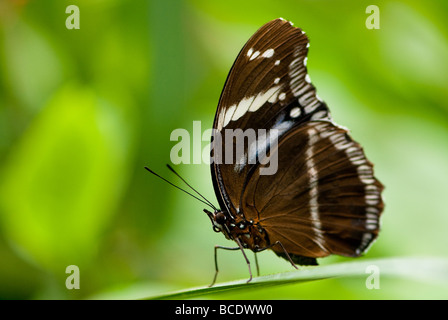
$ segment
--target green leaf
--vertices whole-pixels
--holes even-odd
[[[442,258],[423,258],[414,257],[410,258],[390,258],[366,260],[314,267],[288,272],[257,277],[247,284],[247,279],[221,283],[211,287],[204,286],[192,288],[145,297],[144,299],[191,299],[206,295],[209,297],[216,294],[228,291],[238,291],[238,292],[281,285],[302,283],[310,281],[320,280],[338,277],[361,277],[366,278],[371,274],[369,267],[374,266],[379,272],[381,277],[385,276],[394,277],[402,277],[413,280],[438,283],[439,284],[448,283],[448,259]]]

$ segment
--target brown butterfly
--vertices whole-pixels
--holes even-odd
[[[256,253],[268,249],[295,265],[317,265],[316,259],[334,254],[352,257],[360,256],[377,237],[379,230],[379,219],[383,209],[381,194],[384,186],[373,176],[373,164],[367,160],[360,145],[351,138],[346,130],[333,122],[326,104],[317,96],[315,87],[311,84],[306,67],[309,40],[301,29],[282,19],[276,19],[262,26],[248,41],[239,54],[229,74],[220,98],[213,126],[211,170],[214,188],[221,210],[205,211],[211,220],[215,231],[224,233],[227,239],[234,240],[238,247],[215,246],[216,273],[212,285],[215,281],[218,272],[216,249],[242,250],[249,268],[250,282],[252,275],[249,261],[243,249],[249,249]],[[254,137],[246,132],[261,133]],[[276,158],[276,164],[268,161]],[[240,153],[235,152],[238,146]]]
[[[384,207],[381,195],[384,186],[374,177],[372,164],[366,157],[361,146],[350,137],[347,130],[333,122],[327,105],[317,96],[315,87],[311,84],[306,67],[309,40],[301,29],[282,19],[275,19],[261,27],[248,41],[239,54],[229,74],[220,98],[214,121],[211,148],[211,175],[220,210],[193,188],[169,166],[200,198],[176,186],[147,168],[152,173],[211,207],[213,211],[204,210],[210,218],[214,231],[223,233],[227,239],[234,240],[238,247],[215,246],[215,275],[211,286],[215,283],[218,274],[217,249],[241,250],[248,266],[251,282],[252,276],[250,263],[243,249],[249,249],[256,253],[269,249],[290,262],[296,269],[298,265],[317,265],[316,259],[334,254],[352,257],[357,257],[364,253],[376,238],[379,231],[379,219]]]

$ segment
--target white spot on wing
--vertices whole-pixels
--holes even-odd
[[[221,131],[224,125],[225,111],[225,110],[226,109],[222,108],[219,114],[217,123],[217,127],[219,131]]]
[[[311,80],[309,74],[306,74],[305,79],[305,80],[307,83],[311,83]]]
[[[327,112],[323,110],[322,110],[320,111],[319,111],[315,113],[311,116],[311,120],[321,120],[327,117]]]
[[[245,114],[249,108],[251,104],[254,99],[254,97],[248,97],[250,98],[245,98],[241,100],[238,104],[234,113],[231,120],[235,121],[236,120],[237,120]]]
[[[292,90],[294,95],[296,96],[300,96],[301,95],[306,91],[310,89],[312,89],[311,88],[310,84],[306,83],[305,82],[304,86],[302,82],[302,86],[298,86],[296,87]],[[300,101],[299,102],[300,104]]]
[[[296,118],[300,116],[301,112],[301,109],[298,107],[296,107],[292,109],[291,108],[290,115],[292,118]]]
[[[275,50],[271,48],[264,51],[260,56],[260,51],[255,51],[255,53],[253,48],[250,48],[247,53],[247,57],[248,56],[250,61],[251,61],[257,58],[270,58],[274,56]]]
[[[271,98],[274,94],[279,88],[279,86],[274,86],[267,91],[263,93],[259,93],[255,98],[252,104],[249,109],[249,111],[253,112],[258,110],[266,101],[271,100]]]
[[[226,110],[225,115],[223,127],[227,126],[227,125],[230,121],[232,118],[234,112],[236,108],[236,105],[232,105]]]
[[[362,164],[364,165],[361,165],[357,168],[358,176],[362,183],[367,184],[365,185],[373,184],[375,181],[373,177],[373,173],[372,168],[368,165],[366,164]]]
[[[275,92],[269,97],[267,101],[271,103],[276,103],[279,98],[279,93],[281,92],[277,91]]]
[[[306,108],[304,109],[307,114],[315,110],[319,104],[317,100],[313,100],[315,101],[311,104],[312,101],[315,93],[314,90],[312,90],[305,93],[301,96],[299,97],[299,101],[300,105],[304,106]],[[310,86],[309,83],[308,86]]]
[[[255,51],[252,55],[249,60],[254,60],[256,58],[260,55],[260,51]]]
[[[225,110],[223,109],[220,113],[218,117],[218,130],[220,130],[224,127],[228,125],[230,121],[235,121],[242,117],[246,112],[254,112],[256,111],[267,102],[275,103],[279,97],[279,90],[280,86],[274,86],[265,92],[261,92],[254,96],[242,99],[238,104],[234,104]]]
[[[271,49],[266,50],[262,55],[263,58],[271,58],[274,54],[274,49],[271,48]]]

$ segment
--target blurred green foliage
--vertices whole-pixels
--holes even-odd
[[[0,4],[0,299],[43,299],[50,298],[65,299],[99,297],[115,298],[144,297],[155,292],[208,284],[213,277],[213,244],[229,245],[222,235],[214,233],[200,203],[160,181],[142,169],[146,165],[175,181],[164,165],[175,142],[170,141],[170,132],[177,128],[192,129],[193,120],[201,120],[203,131],[211,126],[222,86],[233,61],[246,40],[265,22],[283,16],[306,31],[312,41],[307,67],[319,94],[328,104],[336,121],[350,129],[354,138],[362,143],[369,158],[375,163],[376,175],[385,185],[385,208],[380,236],[366,256],[373,257],[425,255],[447,257],[448,121],[448,1],[376,1],[380,11],[380,30],[370,30],[365,27],[367,1],[247,1],[171,0],[167,1],[81,0],[70,1],[30,0],[2,0]],[[448,298],[448,290],[444,285],[387,278],[382,281],[380,290],[367,290],[363,279],[334,279],[253,292],[249,294],[226,294],[221,298],[249,298],[253,299],[336,298]],[[208,165],[178,165],[180,173],[209,199],[216,203]],[[247,269],[240,253],[224,252],[220,256],[220,281],[247,277]],[[262,274],[290,270],[288,263],[267,252],[259,255]],[[80,268],[80,290],[67,290],[65,267],[74,264]],[[80,30],[66,29],[66,6],[76,4],[80,10]],[[324,265],[348,259],[332,257],[319,261]]]

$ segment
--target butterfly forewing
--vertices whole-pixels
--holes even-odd
[[[293,27],[290,22],[280,19],[276,19],[266,24],[253,35],[245,45],[239,54],[229,74],[220,99],[213,127],[219,130],[225,128],[272,128],[281,113],[295,122],[300,122],[308,120],[312,117],[321,119],[328,116],[328,110],[325,104],[316,97],[314,86],[310,83],[306,67],[306,60],[309,44],[306,34],[299,28]],[[256,117],[251,116],[257,111]],[[321,111],[317,116],[315,111]]]
[[[329,119],[328,107],[316,96],[315,89],[308,79],[306,67],[306,59],[309,43],[307,36],[301,29],[293,27],[290,22],[280,19],[276,19],[261,27],[249,40],[239,54],[229,74],[220,99],[214,122],[214,128],[220,136],[220,141],[212,143],[212,148],[214,156],[212,170],[212,174],[216,192],[221,195],[220,204],[233,212],[238,211],[241,193],[244,181],[257,158],[257,140],[251,148],[250,143],[250,134],[255,133],[258,139],[262,133],[258,130],[263,129],[267,130],[278,129],[280,136],[289,129],[311,119]],[[242,154],[235,149],[235,141],[242,143]],[[232,190],[228,189],[228,185],[232,185]]]

